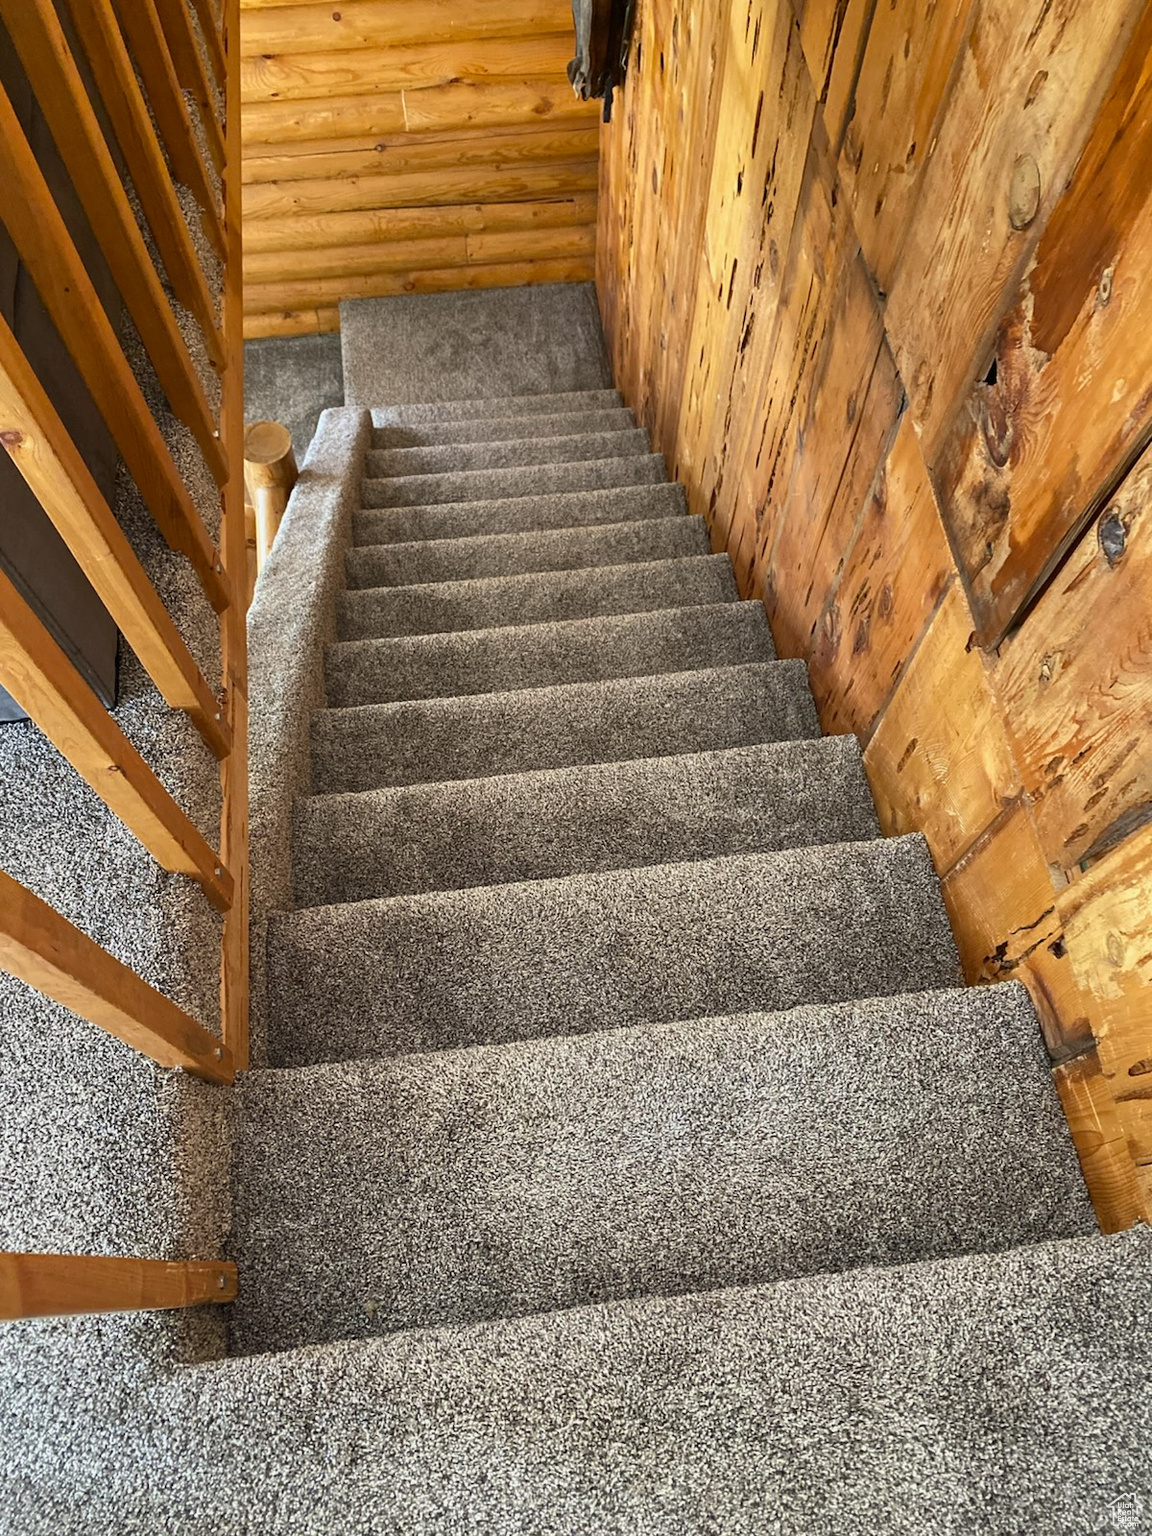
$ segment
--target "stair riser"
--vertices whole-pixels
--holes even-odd
[[[651,454],[648,432],[634,428],[614,433],[583,433],[552,439],[533,437],[475,444],[446,445],[370,451],[366,458],[366,475],[375,478],[398,478],[412,475],[437,474],[504,468],[526,468],[539,465],[623,458]]]
[[[455,422],[417,423],[376,428],[373,433],[371,447],[378,450],[437,446],[452,443],[487,443],[535,437],[556,438],[583,433],[618,432],[634,429],[636,425],[632,412],[626,409],[566,413],[537,416],[488,417]]]
[[[448,540],[352,549],[346,556],[346,573],[350,589],[431,583],[682,558],[710,553],[709,538],[702,519],[678,517],[660,520],[645,519],[632,523],[607,525],[600,529],[561,530],[555,533],[498,535],[454,541]]]
[[[373,898],[560,877],[571,874],[873,838],[879,833],[855,738],[845,737],[679,757],[304,800],[296,808],[293,841],[297,907],[319,906]]]
[[[470,421],[496,417],[505,419],[526,416],[562,415],[624,408],[623,396],[613,389],[553,394],[543,393],[513,396],[496,396],[462,400],[400,405],[372,409],[373,426],[378,429],[393,424]]]
[[[269,933],[270,996],[279,1064],[303,1064],[609,1029],[623,1025],[766,1011],[959,984],[960,976],[951,935],[926,847],[917,837],[479,889],[317,909],[274,917]]]
[[[379,588],[341,593],[337,610],[338,635],[343,640],[467,631],[734,601],[738,595],[727,555],[571,571],[393,589]]]
[[[384,479],[365,479],[362,499],[364,508],[451,504],[460,502],[658,483],[666,479],[665,463],[659,455],[634,455],[626,457],[518,468],[462,471],[454,473],[417,475]]]
[[[770,664],[567,687],[317,713],[312,727],[313,791],[324,794],[682,754],[819,736],[819,727],[802,662],[775,662]]]
[[[682,485],[665,482],[597,490],[535,495],[425,507],[371,508],[355,513],[353,523],[353,544],[363,545],[449,539],[481,535],[537,531],[623,522],[641,518],[664,518],[684,514],[688,510]]]

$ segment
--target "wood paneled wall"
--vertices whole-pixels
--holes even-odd
[[[931,846],[969,980],[1020,977],[1033,993],[1102,1223],[1117,1228],[1148,1212],[1152,1182],[1152,325],[1144,290],[1152,247],[1152,7],[1129,0],[739,0],[640,0],[629,79],[602,140],[597,279],[617,380],[736,568],[743,594],[763,597],[781,656],[806,658],[825,730],[857,733],[886,832],[922,831]]]
[[[339,299],[403,292],[591,279],[595,245],[598,103],[577,100],[565,74],[576,45],[569,0],[346,0],[339,5],[242,0],[245,286],[246,336],[336,330]]]

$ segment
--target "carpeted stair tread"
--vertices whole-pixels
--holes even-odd
[[[1089,1234],[1097,1227],[1027,993],[1016,984],[863,1000],[790,1012],[690,1020],[574,1036],[247,1075],[240,1090],[244,1123],[235,1169],[233,1256],[261,1285],[243,1290],[233,1312],[233,1346],[252,1353],[444,1323],[464,1323],[635,1297],[751,1285],[871,1264],[892,1264]]]
[[[533,688],[774,660],[776,652],[761,602],[720,603],[453,633],[341,642],[327,646],[325,663],[327,704],[336,707]]]
[[[347,551],[345,564],[349,588],[362,588],[424,584],[528,573],[664,560],[711,553],[708,533],[702,517],[675,516],[663,519],[641,519],[627,522],[548,531],[482,535],[467,538],[364,546]]]
[[[528,467],[541,465],[648,455],[652,452],[648,434],[644,429],[632,428],[614,432],[585,432],[552,438],[534,436],[484,442],[372,450],[367,454],[365,473],[372,478],[397,478],[414,475],[454,473],[464,471]]]
[[[637,426],[633,414],[628,408],[560,412],[555,414],[494,416],[458,421],[415,422],[376,427],[373,431],[371,448],[386,449],[433,446],[452,443],[481,443],[533,437],[565,437],[577,432],[616,432],[629,430]]]
[[[687,503],[683,487],[674,482],[657,483],[446,504],[397,508],[367,508],[353,514],[353,544],[358,545],[428,541],[491,534],[534,531],[621,522],[650,517],[660,519],[687,513]]]
[[[427,584],[395,588],[382,587],[341,592],[337,606],[337,633],[340,640],[465,631],[659,609],[737,601],[737,588],[727,555],[696,556],[668,560]]]
[[[803,662],[792,660],[503,692],[316,711],[311,732],[313,793],[327,794],[696,752],[819,736],[819,727]]]
[[[411,423],[450,422],[529,416],[564,415],[626,408],[618,390],[607,388],[598,390],[483,397],[424,403],[408,403],[372,408],[371,416],[374,429]]]
[[[421,892],[553,878],[577,873],[867,839],[880,835],[856,738],[841,736],[674,756],[305,798],[296,803],[293,836],[296,905],[303,908]]]
[[[365,478],[361,503],[366,507],[388,507],[448,504],[458,502],[538,495],[567,491],[596,490],[620,486],[659,483],[666,478],[664,459],[658,454],[634,454],[625,456],[516,467],[419,474],[380,479]]]
[[[765,1011],[956,985],[960,979],[955,948],[924,839],[908,837],[610,871],[556,879],[360,902],[272,915],[268,944],[272,1062],[296,1065],[592,1031],[641,1023]]]
[[[1140,1226],[1122,1235],[1088,1237],[902,1266],[866,1268],[760,1286],[622,1302],[202,1364],[168,1372],[153,1396],[125,1391],[112,1415],[102,1394],[85,1394],[69,1419],[78,1435],[103,1448],[114,1435],[116,1480],[93,1451],[85,1486],[85,1528],[140,1536],[206,1526],[258,1536],[402,1531],[408,1536],[598,1533],[826,1536],[908,1536],[959,1531],[1073,1536],[1099,1529],[1135,1529],[1150,1497],[1146,1430],[1152,1300],[1152,1232]],[[162,1442],[168,1455],[162,1477],[138,1447]],[[52,1496],[43,1482],[30,1491],[44,1505]]]

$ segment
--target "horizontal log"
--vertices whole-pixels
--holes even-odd
[[[243,332],[245,340],[338,332],[340,328],[339,310],[335,307],[325,307],[260,313],[252,315],[245,314]]]
[[[335,97],[324,101],[252,103],[245,111],[242,128],[246,147],[318,140],[536,123],[546,119],[552,123],[585,124],[596,119],[600,104],[575,98],[566,76],[552,79],[453,83],[410,91]]]
[[[250,221],[245,231],[245,263],[258,253],[326,249],[372,243],[501,230],[524,230],[593,224],[596,219],[596,195],[591,191],[570,197],[538,201],[461,204],[427,207],[373,209]]]
[[[89,1021],[166,1068],[180,1068],[211,1082],[231,1082],[234,1073],[231,1055],[218,1038],[25,887],[0,870],[0,967],[77,1015]]]
[[[569,27],[568,33],[551,33],[513,38],[494,38],[311,54],[297,51],[246,58],[241,63],[242,101],[247,104],[271,101],[301,101],[338,95],[350,96],[425,88],[466,80],[560,76],[574,51]]]
[[[8,326],[0,317],[0,440],[116,623],[168,703],[188,713],[217,759],[226,757],[231,746],[223,712],[46,393]]]
[[[570,162],[562,161],[489,170],[447,168],[426,172],[261,184],[244,189],[244,213],[246,237],[260,219],[394,208],[549,201],[582,193],[595,193],[598,182],[598,162],[592,159]]]
[[[282,0],[263,0],[259,4],[245,6],[241,26],[241,53],[246,56],[282,52],[311,53],[344,49],[431,45],[450,41],[524,36],[566,31],[573,36],[570,0],[470,0],[466,5],[457,0],[346,0],[341,4],[284,4]]]
[[[299,251],[257,253],[244,257],[245,284],[267,284],[308,278],[329,279],[429,268],[445,268],[516,260],[520,261],[595,255],[595,225],[451,234],[425,239],[402,240]]]
[[[328,279],[317,279],[251,286],[245,290],[245,305],[249,313],[320,308],[347,299],[407,293],[424,293],[549,283],[588,282],[594,277],[594,260],[588,256],[554,260],[526,261],[441,269],[430,269]]]
[[[237,1267],[229,1262],[191,1261],[179,1262],[87,1255],[0,1253],[0,1320],[36,1317],[126,1311],[179,1309],[206,1303],[226,1303],[236,1298]]]
[[[474,166],[506,167],[522,163],[596,158],[598,151],[598,126],[592,126],[463,130],[455,132],[388,136],[365,140],[334,140],[303,153],[305,146],[293,146],[291,151],[246,157],[241,171],[244,184],[301,179],[320,179]]]
[[[233,897],[233,879],[185,812],[179,807],[4,572],[0,570],[0,682],[58,750],[163,868],[196,879],[216,908],[227,911]]]

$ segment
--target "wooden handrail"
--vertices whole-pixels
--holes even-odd
[[[191,312],[200,327],[212,365],[220,372],[226,360],[219,318],[202,269],[130,58],[109,0],[66,0],[77,32],[176,297]]]
[[[88,1255],[0,1253],[0,1320],[88,1313],[146,1310],[170,1310],[210,1303],[225,1303],[234,1300],[237,1290],[236,1265],[223,1261],[167,1261]]]
[[[225,254],[222,218],[215,190],[198,144],[194,127],[168,49],[167,41],[153,0],[112,0],[140,76],[145,80],[149,103],[175,175],[192,191],[202,209],[206,233],[221,257]]]
[[[229,726],[234,748],[225,772],[220,856],[236,876],[233,907],[225,919],[222,955],[221,994],[223,1033],[239,1071],[249,1065],[249,841],[247,635],[245,606],[236,600],[222,618],[221,635]],[[244,418],[243,345],[243,297],[241,259],[241,201],[242,179],[239,49],[240,43],[240,0],[225,0],[225,33],[228,43],[226,122],[227,163],[223,185],[228,258],[225,267],[224,314],[230,362],[225,375],[223,428],[231,462],[235,465],[243,458]],[[243,475],[234,472],[225,495],[223,556],[230,581],[237,595],[247,587],[247,556]]]
[[[245,478],[255,514],[257,572],[262,569],[270,553],[292,489],[298,477],[291,436],[287,428],[278,422],[265,420],[253,423],[246,428],[244,444]]]
[[[182,0],[157,0],[157,12],[172,63],[179,83],[193,97],[204,128],[206,140],[217,172],[222,172],[224,165],[224,143],[216,105],[214,88],[208,77],[203,55],[197,43],[188,12]]]
[[[178,806],[4,572],[0,570],[0,682],[93,789],[165,869],[197,879],[216,908],[227,912],[233,897],[233,878],[184,811]]]
[[[165,699],[172,707],[187,711],[216,758],[224,758],[230,750],[230,739],[221,705],[209,687],[12,332],[0,316],[0,441],[68,546],[93,587]]]
[[[208,1030],[25,887],[0,870],[0,968],[167,1068],[180,1068],[208,1081],[223,1083],[233,1080],[234,1068],[230,1050]]]
[[[217,552],[150,411],[58,209],[5,91],[0,87],[0,184],[4,185],[3,220],[46,307],[100,410],[140,491],[168,542],[189,557],[213,606],[220,612],[229,603],[229,591]]]
[[[174,411],[191,430],[219,486],[226,482],[228,469],[216,423],[135,218],[51,0],[0,0],[0,12],[98,242]]]

